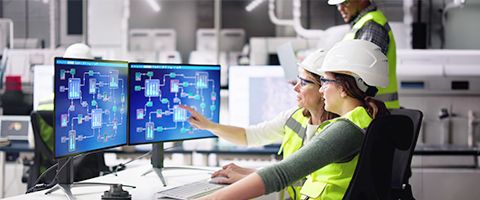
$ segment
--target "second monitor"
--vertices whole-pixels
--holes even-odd
[[[210,132],[193,128],[188,122],[188,112],[178,106],[180,104],[187,105],[192,107],[211,121],[219,122],[220,96],[220,65],[194,65],[172,64],[130,63],[129,69],[130,83],[130,125],[129,144],[139,144],[214,137]]]

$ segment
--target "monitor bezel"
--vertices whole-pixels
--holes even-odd
[[[132,78],[130,75],[131,65],[162,65],[181,66],[191,66],[196,67],[214,66],[219,68],[219,72],[221,69],[221,65],[217,64],[190,64],[168,63],[159,63],[139,62],[129,62],[128,65],[128,69],[129,79],[128,77],[129,91],[130,91],[130,82]],[[209,131],[212,135],[213,136],[200,137],[196,138],[174,139],[173,140],[153,141],[148,142],[132,143],[130,141],[130,126],[128,127],[129,128],[127,136],[127,143],[129,146],[147,144],[152,144],[168,142],[185,141],[191,140],[206,139],[213,138],[217,138],[219,137]],[[130,125],[130,105],[129,104],[128,111],[128,124]],[[219,73],[219,78],[221,78],[221,73]],[[130,98],[130,93],[129,93],[128,97]],[[220,111],[219,113],[219,120],[220,118]],[[130,103],[130,99],[129,100]]]
[[[116,60],[101,60],[91,59],[77,58],[73,58],[55,57],[54,62],[54,103],[53,101],[54,107],[54,121],[53,119],[54,124],[53,128],[54,134],[54,141],[53,150],[54,158],[58,160],[64,158],[74,156],[81,154],[85,154],[90,153],[104,151],[102,150],[118,147],[127,145],[129,141],[128,139],[129,135],[129,122],[127,121],[126,129],[127,127],[126,135],[126,141],[123,143],[112,146],[95,149],[79,152],[72,153],[59,156],[57,155],[56,148],[56,136],[57,138],[56,127],[57,120],[56,113],[56,108],[55,104],[57,99],[57,95],[55,95],[55,87],[57,84],[57,80],[56,78],[57,72],[56,68],[57,64],[57,60],[70,60],[75,61],[73,60],[84,61],[100,62],[111,63],[122,63],[127,64],[127,77],[129,77],[129,65],[128,61]],[[128,120],[129,110],[129,95],[127,95],[127,113],[126,111],[127,116],[127,120]],[[130,89],[129,86],[129,80],[127,80],[127,91],[128,93]]]

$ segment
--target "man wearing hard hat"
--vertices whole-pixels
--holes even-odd
[[[388,108],[399,108],[398,94],[397,91],[398,89],[396,75],[396,47],[394,37],[391,29],[386,18],[382,12],[378,10],[376,5],[370,0],[328,0],[328,4],[332,5],[336,5],[345,23],[350,23],[351,27],[351,31],[345,35],[344,40],[351,39],[360,39],[369,41],[379,46],[384,54],[388,57],[388,74],[390,82],[387,88],[379,88],[379,92],[374,98],[384,101]]]

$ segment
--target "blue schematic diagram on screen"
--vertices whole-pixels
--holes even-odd
[[[57,157],[115,146],[126,144],[127,131],[128,91],[127,77],[128,69],[128,63],[124,62],[91,61],[79,60],[67,60],[57,59],[55,63],[55,115],[56,119],[55,136],[55,151]]]
[[[188,122],[188,112],[178,106],[180,104],[187,105],[192,107],[207,118],[218,123],[219,116],[220,94],[220,67],[215,65],[208,66],[184,65],[138,64],[130,63],[130,70],[130,144],[149,143],[163,141],[168,141],[208,137],[214,136],[207,131],[194,129]]]

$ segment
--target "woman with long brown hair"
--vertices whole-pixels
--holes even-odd
[[[322,75],[321,81],[322,85],[319,91],[323,96],[325,110],[341,116],[321,124],[318,131],[310,142],[282,161],[253,173],[239,181],[201,199],[247,199],[281,190],[304,177],[308,178],[301,187],[299,197],[311,199],[342,199],[353,175],[358,159],[358,155],[364,136],[364,131],[368,126],[373,118],[389,114],[383,102],[373,99],[377,91],[376,87],[385,87],[389,84],[387,58],[381,51],[379,47],[367,41],[359,40],[348,40],[337,43],[327,54],[318,72]]]

